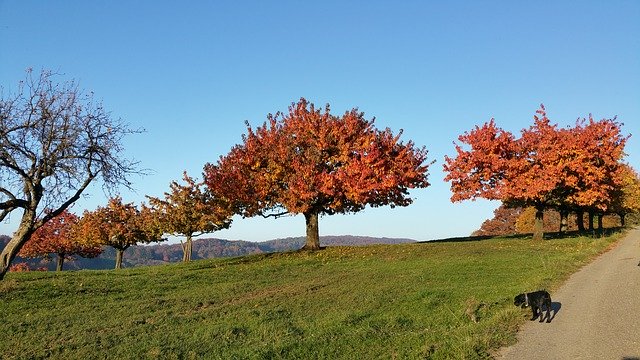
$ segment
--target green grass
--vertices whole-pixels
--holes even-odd
[[[513,295],[524,291],[545,288],[553,291],[573,272],[620,237],[616,235],[601,239],[575,237],[537,242],[527,239],[493,239],[480,241],[357,247],[333,247],[317,252],[299,252],[198,261],[187,264],[135,268],[118,271],[87,271],[55,273],[12,273],[0,283],[0,359],[33,359],[44,358],[77,359],[107,358],[118,359],[350,359],[489,358],[491,351],[515,340],[515,332],[529,314],[512,305]]]

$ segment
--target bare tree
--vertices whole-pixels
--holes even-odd
[[[140,173],[136,163],[123,157],[122,139],[125,135],[141,131],[132,130],[120,119],[113,119],[100,102],[93,101],[93,93],[82,92],[74,81],[58,83],[54,81],[58,74],[44,70],[37,76],[28,68],[25,80],[20,82],[16,94],[6,96],[0,92],[0,222],[15,210],[23,210],[18,228],[0,255],[0,280],[4,277],[13,259],[35,230],[48,221],[61,213],[77,200],[92,181],[98,178],[102,180],[104,188],[108,191],[122,185],[130,187],[127,176]],[[45,207],[53,211],[44,213]]]

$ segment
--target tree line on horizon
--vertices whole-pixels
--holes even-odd
[[[320,250],[318,216],[360,212],[367,206],[407,206],[412,204],[409,189],[429,187],[428,169],[435,161],[427,162],[427,149],[401,140],[402,131],[395,134],[388,128],[380,130],[356,108],[339,115],[332,114],[328,105],[320,109],[303,98],[291,105],[286,113],[269,114],[263,125],[253,128],[248,124],[241,142],[215,162],[204,164],[202,182],[183,173],[184,184],[173,181],[162,198],[147,196],[149,204],[126,203],[118,196],[111,196],[107,204],[77,217],[68,210],[91,182],[100,178],[108,191],[116,192],[119,186],[131,187],[128,176],[142,173],[135,162],[123,158],[122,137],[141,131],[129,129],[120,119],[114,119],[91,96],[80,91],[74,83],[55,83],[55,74],[43,70],[38,78],[29,70],[16,95],[0,98],[0,222],[15,210],[23,210],[18,228],[0,255],[0,280],[18,254],[58,254],[60,269],[65,256],[94,256],[98,246],[112,246],[117,252],[116,268],[120,268],[125,250],[134,244],[164,241],[166,234],[184,236],[183,261],[191,260],[193,237],[230,227],[232,215],[274,217],[301,213],[306,219],[306,250]],[[621,215],[638,210],[637,195],[638,174],[623,162],[626,137],[615,119],[579,120],[574,128],[560,128],[549,121],[542,106],[530,128],[522,130],[520,139],[497,127],[493,120],[460,136],[455,158],[445,157],[446,181],[451,182],[452,202],[481,197],[501,201],[508,207],[534,206],[536,210],[536,238],[541,238],[543,210],[556,207],[565,219],[569,211],[596,214],[615,212]]]
[[[305,237],[290,237],[258,242],[239,240],[228,240],[204,236],[193,240],[192,253],[192,259],[197,260],[243,256],[247,255],[294,251],[305,245]],[[184,261],[184,244],[162,242],[148,246],[133,246],[126,250],[126,255],[122,260],[122,267],[150,266]],[[117,254],[114,248],[102,245],[100,254],[95,257],[85,257],[67,254],[64,255],[64,270],[93,269],[91,270],[113,269]],[[10,271],[52,271],[59,270],[58,266],[60,254],[50,252],[27,257],[22,255],[22,250],[12,264]],[[416,242],[416,240],[345,235],[343,236],[321,236],[321,243],[323,247],[340,246],[362,246],[378,244],[395,244]],[[0,234],[0,247],[4,246],[11,238]]]
[[[491,218],[485,220],[478,229],[471,234],[473,236],[498,236],[522,234],[532,234],[534,230],[536,209],[533,207],[506,207],[503,203],[495,209]],[[544,211],[544,233],[561,233],[561,230],[572,232],[580,231],[578,227],[579,222],[576,213],[569,214],[567,224],[562,224],[560,213],[555,209],[549,208]],[[586,221],[590,223],[585,230],[593,236],[597,236],[603,233],[605,229],[618,228],[624,226],[619,215],[615,214],[602,215],[602,220],[597,224],[588,220],[588,214],[584,214],[583,222]],[[625,225],[636,226],[640,224],[640,212],[629,213],[625,218]]]

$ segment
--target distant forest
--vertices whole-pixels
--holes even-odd
[[[211,238],[198,239],[193,241],[193,260],[224,257],[231,257],[252,254],[290,251],[301,248],[305,243],[305,237],[295,237],[271,240],[263,242],[236,241]],[[124,252],[123,267],[164,264],[181,261],[183,255],[181,244],[161,244],[132,246]],[[377,244],[395,244],[415,242],[415,240],[399,238],[380,238],[360,236],[322,236],[320,240],[322,246],[359,246]],[[104,246],[102,255],[92,259],[77,258],[65,261],[64,270],[95,269],[113,269],[115,261],[115,249]],[[55,254],[52,259],[41,258],[31,259],[15,258],[14,264],[26,262],[31,269],[55,270]],[[4,247],[10,239],[7,235],[0,235],[0,248]]]

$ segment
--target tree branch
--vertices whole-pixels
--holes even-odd
[[[277,219],[277,218],[290,214],[290,212],[289,211],[285,211],[283,212],[274,214],[270,214],[266,215],[262,214],[260,215],[264,218],[267,218],[272,217]]]
[[[72,204],[79,199],[82,193],[95,178],[98,175],[94,174],[90,174],[80,187],[76,191],[73,196],[72,196],[66,201],[62,204],[56,209],[45,215],[37,224],[36,228],[40,226],[48,221],[53,218],[57,216],[70,206]]]
[[[12,210],[18,208],[27,208],[29,204],[28,201],[21,199],[16,199],[14,198],[0,203],[0,210],[6,210],[10,209]]]

